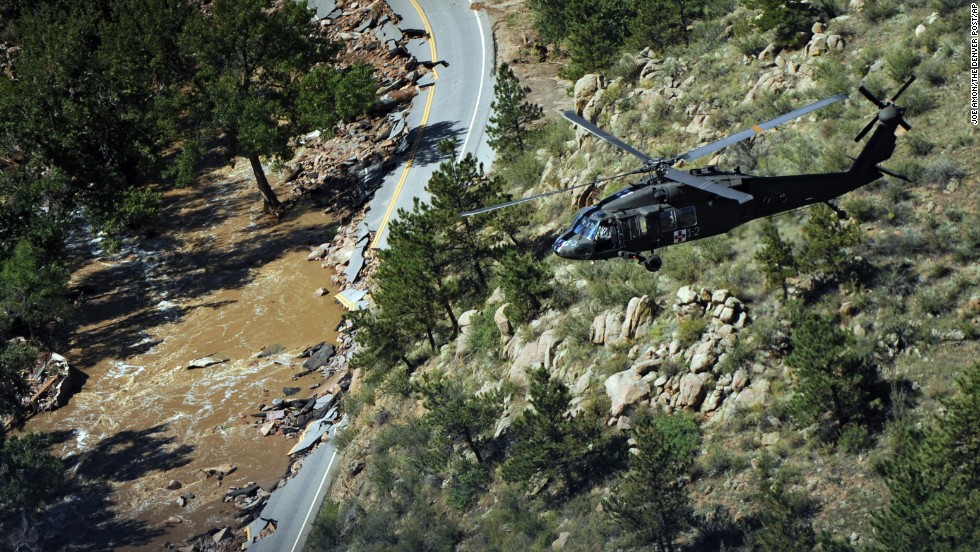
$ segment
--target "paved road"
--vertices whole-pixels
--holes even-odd
[[[435,145],[443,139],[455,137],[460,145],[460,158],[467,153],[472,153],[489,168],[494,154],[487,144],[484,129],[488,121],[493,93],[493,78],[495,73],[492,38],[489,21],[485,12],[472,10],[467,0],[387,0],[392,9],[403,18],[402,29],[425,29],[434,39],[412,40],[409,50],[420,61],[445,62],[437,66],[434,85],[424,88],[414,100],[408,122],[411,133],[409,137],[410,148],[408,158],[403,165],[388,175],[372,201],[366,222],[374,237],[370,245],[375,248],[385,248],[387,244],[387,224],[400,208],[411,210],[415,196],[426,202],[431,196],[424,190],[429,178],[443,160],[439,158]]]
[[[253,537],[257,537],[271,519],[276,525],[276,531],[263,539],[246,543],[246,549],[250,552],[299,552],[303,550],[314,521],[331,482],[338,460],[338,453],[335,447],[328,441],[319,446],[315,451],[302,460],[300,472],[284,486],[273,493],[258,518],[249,525],[249,534]],[[330,439],[336,434],[333,428],[329,432]],[[346,424],[341,422],[336,428]]]
[[[372,201],[366,224],[375,235],[371,247],[387,247],[386,226],[399,208],[410,210],[415,197],[429,200],[425,187],[431,175],[441,162],[436,147],[441,140],[455,136],[460,146],[459,157],[471,152],[489,168],[494,154],[487,144],[484,129],[489,118],[495,69],[489,21],[485,13],[471,10],[468,0],[387,0],[393,10],[403,18],[401,29],[425,29],[431,38],[413,40],[409,50],[421,61],[444,62],[437,66],[434,84],[425,88],[414,100],[408,120],[411,146],[404,164],[387,177]],[[249,552],[301,552],[336,468],[337,452],[328,441],[304,459],[300,473],[272,495],[259,517],[248,527],[255,538],[269,521],[275,519],[277,530],[267,537],[247,544]],[[333,7],[331,0],[309,0],[309,4],[326,13]]]

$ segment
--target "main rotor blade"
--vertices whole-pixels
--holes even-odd
[[[873,103],[880,109],[883,109],[888,106],[885,104],[873,94],[866,88],[862,84],[859,88],[859,90],[867,99]]]
[[[594,182],[586,183],[558,190],[548,192],[529,197],[518,199],[495,205],[480,208],[460,213],[460,215],[466,217],[484,213],[519,204],[539,199],[545,197],[571,191],[578,188],[593,185]]]
[[[908,81],[902,86],[890,100],[890,102],[894,102],[908,87],[910,85],[916,80],[916,76],[912,75]]]
[[[581,127],[593,135],[646,162],[652,161],[653,158],[629,145],[593,124],[580,117],[572,111],[562,111],[562,116],[569,121]]]
[[[525,198],[510,201],[503,203],[464,212],[460,213],[461,216],[472,216],[523,203],[549,196],[571,191],[580,188],[632,175],[650,172],[650,169],[644,168],[599,179],[582,184],[548,192]]]
[[[767,130],[833,103],[847,99],[847,94],[842,93],[818,101],[742,131],[717,141],[699,147],[675,158],[679,160],[691,161],[705,156]]]
[[[688,172],[672,168],[668,168],[664,174],[666,178],[725,198],[735,200],[741,205],[753,199],[752,195],[717,184],[709,180],[698,177],[693,175]]]

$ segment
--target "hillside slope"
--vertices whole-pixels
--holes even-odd
[[[763,175],[840,171],[861,148],[852,140],[877,110],[856,92],[861,83],[879,97],[891,97],[913,72],[918,78],[901,97],[913,130],[902,137],[887,168],[910,177],[911,183],[888,177],[840,199],[850,218],[838,223],[819,208],[784,214],[771,221],[795,258],[785,291],[763,275],[766,221],[755,221],[720,237],[667,248],[659,274],[625,261],[575,262],[551,256],[549,245],[581,206],[619,190],[621,180],[584,194],[551,196],[536,204],[522,238],[550,279],[543,310],[522,323],[500,262],[487,292],[466,295],[454,305],[461,336],[440,325],[436,350],[421,341],[402,351],[411,368],[364,354],[345,408],[357,418],[343,437],[345,474],[319,519],[313,549],[371,550],[385,548],[446,550],[655,549],[657,544],[695,550],[801,548],[841,549],[883,546],[880,516],[897,490],[895,470],[934,432],[956,425],[971,387],[955,379],[978,370],[980,247],[975,130],[968,122],[969,64],[966,5],[878,2],[822,3],[801,47],[779,49],[770,35],[745,24],[759,13],[734,1],[692,25],[688,44],[625,54],[609,70],[567,83],[567,106],[638,148],[656,155],[674,155],[831,94],[847,91],[852,98],[728,149],[706,163]],[[516,196],[545,192],[635,168],[634,159],[552,120],[532,134],[535,146],[494,166]],[[515,71],[542,80],[542,66],[526,64],[528,51],[541,52],[536,37],[526,31],[531,14],[512,3],[502,3],[500,35],[524,37],[513,58]],[[689,459],[679,456],[686,430],[660,425],[665,418],[694,420],[700,436]],[[644,517],[651,509],[680,516],[652,541]],[[952,466],[971,489],[978,485],[968,465]],[[681,506],[649,505],[653,497],[676,497]],[[544,58],[562,64],[564,52],[550,47]],[[648,427],[668,441],[647,441]],[[637,495],[635,484],[660,483]],[[538,418],[550,412],[550,428]]]

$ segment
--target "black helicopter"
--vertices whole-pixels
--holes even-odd
[[[889,100],[884,103],[862,86],[859,91],[879,108],[879,112],[855,138],[857,142],[878,123],[877,128],[848,171],[843,172],[765,177],[721,170],[713,166],[685,171],[673,167],[676,163],[693,161],[808,113],[847,98],[846,93],[832,96],[672,158],[652,158],[569,111],[562,112],[564,117],[597,137],[642,160],[644,165],[636,170],[587,183],[462,213],[470,216],[630,175],[650,173],[638,182],[579,212],[570,228],[555,241],[553,251],[563,258],[589,260],[619,258],[639,260],[649,271],[658,271],[663,261],[654,251],[659,248],[725,233],[746,222],[820,202],[828,204],[842,219],[847,216],[829,200],[877,180],[885,174],[908,180],[879,166],[893,154],[897,135],[912,128],[903,118],[906,109],[893,104],[914,80],[914,76]]]

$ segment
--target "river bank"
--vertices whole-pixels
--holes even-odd
[[[36,524],[44,547],[68,550],[144,549],[174,546],[222,527],[239,528],[235,506],[223,501],[229,489],[257,484],[266,491],[278,485],[290,466],[289,450],[297,441],[277,434],[265,436],[252,414],[268,410],[274,401],[305,398],[325,391],[333,382],[325,373],[340,374],[337,366],[303,375],[301,351],[320,342],[336,343],[342,309],[333,299],[344,279],[323,268],[343,267],[345,246],[362,203],[385,163],[407,138],[405,102],[417,93],[416,81],[427,72],[402,47],[406,38],[391,25],[392,16],[384,5],[337,2],[321,22],[347,44],[346,62],[364,61],[376,66],[382,102],[373,116],[345,126],[333,140],[314,133],[305,137],[289,169],[269,177],[287,207],[279,220],[268,218],[262,211],[248,163],[240,159],[230,166],[216,160],[193,188],[165,190],[159,228],[150,236],[125,240],[119,253],[107,254],[101,237],[80,235],[71,251],[76,260],[72,281],[81,306],[67,329],[63,354],[90,377],[83,388],[63,409],[32,418],[25,430],[49,433],[53,452],[65,458],[75,490],[71,496],[41,513]],[[309,253],[339,234],[336,245],[322,261]],[[222,361],[189,371],[191,361],[208,357]]]

